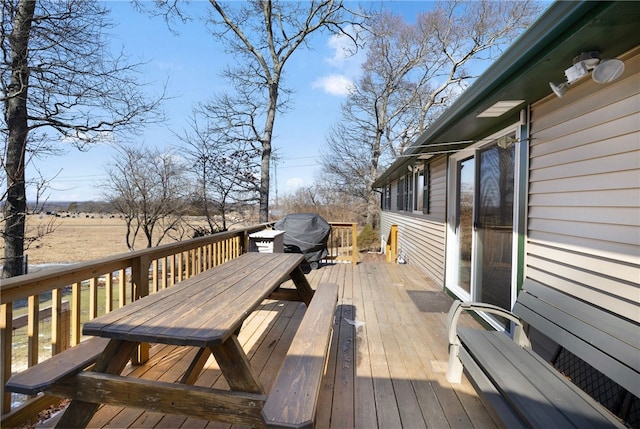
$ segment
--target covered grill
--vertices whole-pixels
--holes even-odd
[[[319,267],[319,261],[327,256],[327,243],[331,228],[327,221],[317,214],[311,213],[296,213],[287,215],[283,218],[275,223],[274,228],[285,232],[283,241],[285,253],[302,253],[313,269]]]

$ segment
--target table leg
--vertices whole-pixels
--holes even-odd
[[[298,291],[302,300],[308,307],[314,294],[314,292],[309,283],[302,269],[298,266],[289,274]]]
[[[180,383],[190,385],[194,385],[208,359],[211,352],[208,348],[200,348],[195,357],[186,371]]]
[[[238,340],[236,335],[232,335],[229,339],[219,346],[214,346],[210,348],[224,375],[229,385],[231,390],[263,394],[265,391],[259,379],[253,370],[247,357]]]
[[[111,340],[101,355],[96,362],[92,371],[114,374],[120,374],[125,367],[130,358],[132,353],[136,351],[137,343],[133,342],[118,340]],[[86,427],[97,410],[101,405],[78,400],[73,400],[65,411],[61,418],[56,425],[57,428],[69,428]]]

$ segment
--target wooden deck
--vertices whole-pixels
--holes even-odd
[[[316,428],[352,428],[484,428],[499,427],[491,413],[485,408],[466,378],[461,385],[451,386],[445,378],[448,355],[445,329],[447,312],[452,300],[416,268],[412,266],[370,262],[355,266],[346,264],[324,266],[306,274],[314,289],[320,282],[335,282],[341,286],[328,367],[318,405]],[[304,310],[303,304],[267,301],[246,320],[239,338],[268,392]],[[94,417],[89,426],[95,428],[220,428],[228,425],[121,407],[103,406]],[[141,377],[173,382],[180,379],[194,350],[164,346],[154,346],[151,350],[151,360],[143,366],[129,367],[125,370]],[[226,388],[215,360],[210,358],[196,385]],[[475,325],[475,321],[466,317],[464,324]]]

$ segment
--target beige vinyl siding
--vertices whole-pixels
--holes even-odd
[[[640,86],[640,48],[622,57],[626,67],[624,75],[613,83],[600,85],[587,78],[571,87],[562,99],[551,96],[532,106],[528,209],[526,275],[633,320],[640,320]]]
[[[429,218],[440,222],[444,222],[446,218],[446,194],[447,190],[446,181],[447,156],[441,156],[430,161],[431,177],[430,209]]]
[[[431,176],[430,203],[431,212],[427,215],[393,211],[383,211],[381,215],[381,235],[386,239],[392,224],[398,225],[399,250],[406,259],[407,263],[419,266],[428,275],[439,284],[444,285],[446,212],[446,157],[443,156],[433,160],[430,164]],[[394,183],[392,187],[392,204],[395,204],[396,188]]]

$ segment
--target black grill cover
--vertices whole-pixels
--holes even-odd
[[[327,221],[317,214],[309,213],[296,213],[289,214],[275,223],[274,228],[285,232],[283,239],[284,249],[285,253],[302,253],[307,261],[311,263],[319,261],[327,256],[327,242],[331,228]]]

